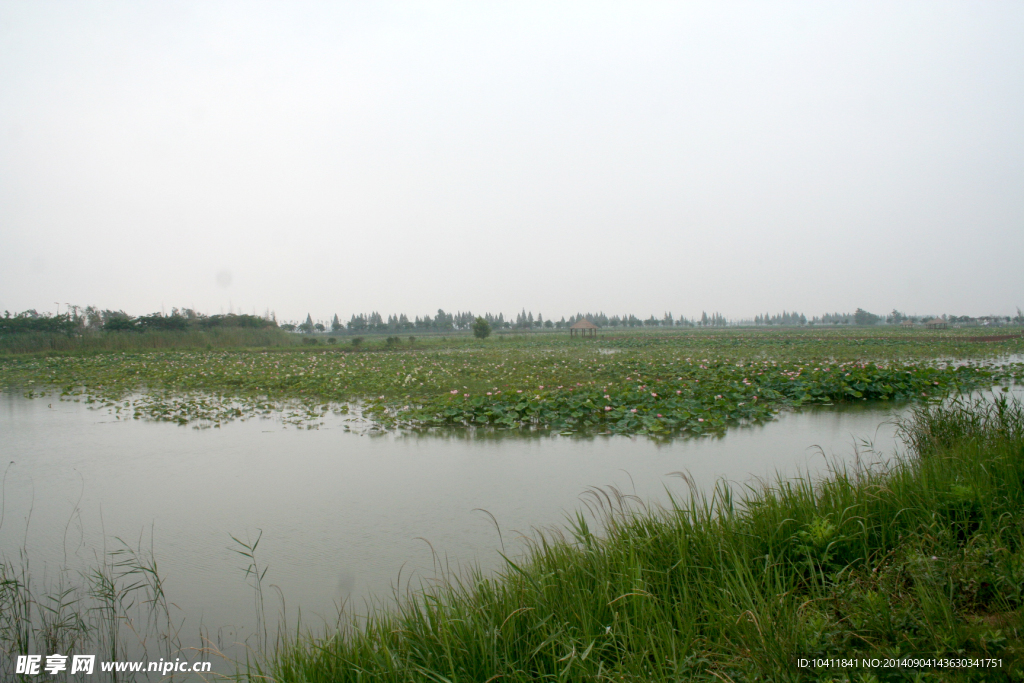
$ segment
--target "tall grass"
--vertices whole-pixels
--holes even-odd
[[[118,672],[102,673],[97,665],[93,675],[61,673],[32,676],[15,674],[16,656],[60,654],[70,657],[75,654],[96,655],[98,661],[154,660],[163,656],[166,660],[208,658],[210,651],[184,647],[180,637],[182,620],[176,620],[151,549],[135,548],[117,539],[118,545],[100,558],[98,565],[80,573],[63,567],[53,579],[38,583],[31,570],[27,552],[23,548],[16,558],[3,557],[0,561],[0,681],[65,681],[72,680],[123,681],[150,680],[145,673]]]
[[[8,335],[0,335],[0,354],[12,354],[54,352],[77,352],[124,351],[166,349],[195,349],[249,347],[285,347],[296,346],[301,342],[297,336],[278,329],[224,328],[214,328],[209,330],[167,331],[154,330],[141,332],[132,331],[114,332],[91,332],[79,335],[69,335],[35,332],[30,332]]]
[[[304,681],[671,681],[928,680],[1006,680],[1024,675],[1021,609],[1024,599],[1024,411],[1020,403],[1002,399],[923,408],[901,427],[910,451],[886,467],[850,469],[837,465],[825,480],[782,480],[741,490],[722,484],[707,494],[693,487],[665,508],[646,509],[613,490],[595,491],[593,502],[603,515],[604,532],[595,534],[582,514],[566,528],[537,535],[525,560],[508,559],[498,575],[456,574],[362,620],[343,622],[335,633],[280,635],[273,651],[249,667],[248,680]],[[995,669],[849,670],[800,668],[799,657],[993,657],[1000,661]]]

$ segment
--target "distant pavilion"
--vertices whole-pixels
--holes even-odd
[[[929,329],[946,329],[948,326],[946,321],[940,318],[934,318],[926,322],[926,327]]]
[[[576,336],[587,337],[596,337],[596,333],[598,328],[595,324],[585,319],[580,319],[570,327],[570,337]]]

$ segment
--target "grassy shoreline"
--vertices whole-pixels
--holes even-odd
[[[305,681],[593,681],[1010,680],[1024,677],[1024,409],[1019,402],[1003,400],[924,407],[902,428],[910,453],[884,471],[837,471],[819,484],[797,479],[739,493],[722,485],[708,495],[698,491],[667,509],[630,511],[627,501],[611,492],[603,499],[608,532],[595,537],[581,515],[573,526],[538,538],[528,559],[508,563],[497,576],[465,575],[404,600],[399,610],[382,612],[323,637],[300,633],[279,637],[275,650],[250,665],[245,680]],[[796,666],[799,657],[964,658],[995,664],[990,668],[816,669]]]

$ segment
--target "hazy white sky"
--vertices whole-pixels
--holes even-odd
[[[785,308],[811,314],[862,307],[878,313],[1012,314],[1024,299],[1024,2],[573,3],[49,2],[3,0],[0,4],[0,311],[91,304],[141,314],[184,305],[209,313],[274,310],[280,320],[364,312],[432,314],[438,309],[514,313],[524,308],[555,318],[581,311],[699,316],[702,309],[737,318]]]

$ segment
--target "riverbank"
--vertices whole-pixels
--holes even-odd
[[[1019,402],[955,403],[919,410],[903,431],[909,449],[906,457],[885,471],[839,469],[817,485],[805,480],[781,481],[766,489],[698,491],[668,509],[643,511],[612,491],[595,500],[607,517],[607,533],[597,538],[580,515],[573,525],[538,538],[528,559],[508,563],[496,576],[454,576],[423,594],[408,596],[397,611],[383,611],[358,624],[345,624],[329,636],[282,636],[264,659],[249,665],[247,680],[309,681],[764,680],[840,680],[869,673],[881,680],[1005,680],[1024,673],[1021,610],[1024,599],[1024,410]],[[953,659],[953,665],[861,670],[861,659],[903,662],[908,659]],[[855,658],[857,668],[800,667],[801,659]]]

